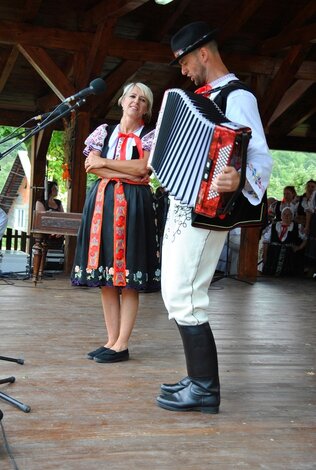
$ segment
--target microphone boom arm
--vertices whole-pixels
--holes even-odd
[[[74,104],[68,107],[60,114],[56,115],[55,110],[50,114],[53,114],[53,118],[51,120],[49,116],[35,128],[32,129],[25,137],[21,139],[15,144],[2,153],[0,151],[0,160],[17,148],[24,142],[32,137],[48,126],[52,124],[61,118],[64,117],[77,108],[84,104],[86,100],[83,97]]]

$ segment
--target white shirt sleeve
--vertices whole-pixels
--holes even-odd
[[[268,186],[273,164],[273,160],[268,148],[255,96],[250,92],[243,90],[236,90],[227,95],[226,116],[232,121],[251,128],[252,134],[248,147],[247,152],[246,183],[243,190],[243,193],[253,205],[259,204]]]

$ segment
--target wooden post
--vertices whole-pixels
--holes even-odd
[[[72,178],[71,187],[69,193],[67,211],[74,212],[82,212],[85,200],[86,192],[86,174],[84,166],[84,157],[83,153],[84,145],[84,141],[90,132],[90,113],[88,112],[81,111],[77,113],[76,118],[74,136],[74,145],[72,157],[71,172]],[[64,270],[67,275],[71,271],[75,254],[76,242],[76,237],[66,237],[65,244],[65,257]]]
[[[243,228],[241,231],[241,237],[239,257],[238,278],[246,280],[252,282],[256,281],[257,277],[258,251],[261,228],[253,227],[255,228]]]

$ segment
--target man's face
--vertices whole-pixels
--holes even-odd
[[[200,60],[199,55],[199,50],[190,53],[186,55],[178,61],[181,67],[181,71],[182,75],[188,76],[195,84],[197,86],[201,86],[206,84],[206,73],[205,67]]]

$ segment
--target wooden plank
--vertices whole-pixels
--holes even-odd
[[[78,229],[79,229],[82,217],[82,213],[60,212],[44,212],[34,211],[33,219],[32,234],[56,234],[68,236],[77,236]]]
[[[0,390],[31,406],[31,412],[26,414],[0,399],[0,407],[4,415],[2,423],[18,467],[22,470],[97,470],[108,468],[119,470],[126,468],[146,470],[214,469],[228,470],[237,468],[283,470],[313,470],[316,459],[316,418],[315,399],[316,387],[314,338],[316,325],[315,306],[315,280],[262,278],[253,286],[230,279],[224,279],[210,287],[209,317],[218,348],[222,398],[219,415],[168,412],[157,407],[155,401],[161,382],[176,380],[185,375],[185,363],[179,334],[174,322],[168,320],[160,293],[141,294],[139,313],[129,346],[131,360],[115,364],[98,364],[85,358],[86,353],[104,343],[105,337],[99,289],[72,288],[67,277],[46,278],[34,288],[31,280],[14,280],[10,283],[0,282],[1,326],[1,356],[24,358],[24,365],[0,360],[0,377],[16,376],[15,384],[0,384]],[[12,470],[12,465],[3,448],[0,456],[1,470]]]

